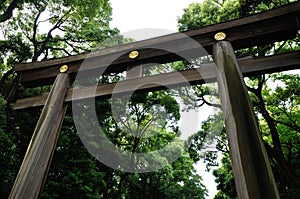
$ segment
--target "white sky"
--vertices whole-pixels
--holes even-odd
[[[177,20],[183,13],[183,9],[188,7],[189,4],[195,2],[201,2],[201,0],[125,0],[110,0],[113,10],[113,14],[112,16],[113,20],[110,25],[112,29],[113,28],[117,27],[121,33],[128,37],[134,38],[137,40],[145,39],[149,38],[163,34],[167,34],[177,32],[178,29],[177,24]],[[216,184],[214,181],[214,177],[211,173],[205,172],[205,165],[200,161],[196,166],[198,173],[202,176],[204,184],[209,191],[209,198],[213,198],[216,193]]]
[[[110,0],[113,9],[113,13],[111,25],[112,28],[116,27],[123,33],[130,31],[131,33],[133,30],[146,28],[163,29],[169,31],[169,33],[178,31],[177,22],[177,18],[183,14],[183,9],[188,7],[189,4],[195,2],[200,2],[203,0]]]

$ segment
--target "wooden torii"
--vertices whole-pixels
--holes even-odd
[[[189,31],[182,33],[198,42],[214,57],[215,63],[205,65],[196,70],[200,71],[201,75],[193,69],[179,71],[192,85],[204,83],[204,79],[218,82],[229,144],[232,164],[238,197],[242,199],[254,199],[279,198],[279,196],[263,143],[257,125],[244,81],[242,76],[249,76],[255,74],[263,74],[299,68],[300,62],[300,51],[260,58],[253,58],[238,60],[235,55],[233,50],[295,38],[300,25],[300,1],[286,6],[251,16]],[[20,82],[24,85],[30,87],[53,84],[51,91],[46,95],[16,100],[15,109],[21,109],[39,106],[44,106],[30,143],[9,198],[38,198],[44,185],[66,109],[67,104],[73,100],[77,100],[95,97],[100,98],[110,98],[117,83],[98,85],[96,91],[93,96],[89,94],[89,88],[74,88],[70,86],[83,61],[87,58],[87,53],[59,59],[16,65],[15,70],[20,76]],[[164,36],[105,49],[94,52],[86,71],[96,71],[108,65],[105,74],[120,72],[136,68],[145,63],[166,63],[181,60],[182,58],[166,51],[156,49],[155,46],[160,45],[168,46],[174,52],[186,52],[192,58],[196,58],[195,49],[180,41],[179,33]],[[129,74],[130,78],[119,82],[123,88],[117,92],[128,92],[136,90],[134,84],[145,85],[137,89],[142,92],[153,91],[162,89],[160,85],[179,86],[184,82],[175,78],[173,72],[144,77],[140,76],[140,68]],[[128,56],[131,51],[139,51],[139,56],[133,59]],[[121,57],[112,63],[108,63],[111,57],[121,53]],[[72,97],[73,90],[78,94]]]

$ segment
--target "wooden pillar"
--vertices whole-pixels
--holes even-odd
[[[218,41],[213,47],[213,54],[215,62],[217,66],[217,77],[219,90],[226,127],[229,144],[234,176],[238,197],[240,199],[271,199],[279,198],[278,192],[268,158],[258,127],[246,87],[231,44],[227,41]]]
[[[135,78],[142,77],[143,71],[143,66],[141,65],[137,65],[139,66],[128,66],[127,68],[126,75],[126,79],[130,79]],[[128,56],[129,56],[129,58],[133,60],[137,58],[138,58],[139,54],[139,51],[135,50],[134,50],[130,52]]]
[[[126,79],[130,79],[135,78],[142,77],[143,70],[143,66],[141,65],[137,66],[130,67],[132,66],[127,67],[126,75]]]
[[[66,111],[66,107],[63,103],[70,81],[69,75],[66,73],[59,73],[50,92],[35,129],[31,140],[21,166],[13,187],[9,197],[11,199],[21,198],[32,199],[38,198],[45,182],[57,141],[61,125]]]

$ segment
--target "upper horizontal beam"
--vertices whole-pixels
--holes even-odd
[[[103,70],[107,73],[124,71],[129,66],[133,66],[148,63],[166,63],[184,59],[177,55],[178,53],[186,55],[183,58],[194,58],[199,57],[200,49],[189,45],[185,40],[183,34],[189,38],[191,38],[197,42],[210,54],[212,46],[215,43],[214,36],[219,31],[225,32],[227,36],[227,40],[231,42],[235,50],[282,40],[294,38],[299,28],[300,2],[296,2],[279,8],[254,15],[226,22],[204,27],[197,29],[180,33],[176,33],[151,39],[113,47],[88,53],[76,55],[58,59],[16,65],[15,71],[20,73],[20,81],[29,86],[37,86],[52,83],[53,79],[58,75],[60,66],[67,64],[70,67],[68,73],[75,74],[79,69],[83,61],[88,59],[89,65],[83,70]],[[128,53],[133,50],[140,50],[140,56],[133,60],[128,57]],[[170,49],[168,50],[160,50],[162,49]],[[110,60],[114,60],[112,64]]]
[[[113,94],[119,94],[138,91],[140,92],[161,90],[163,88],[171,88],[189,84],[191,85],[216,81],[216,68],[214,63],[203,65],[199,68],[182,71],[143,77],[125,80],[120,82],[89,87],[78,89],[74,88],[70,88],[67,93],[65,100],[65,102],[69,102],[73,100],[79,100],[96,97],[99,98],[109,98]],[[290,53],[254,59],[247,59],[239,60],[239,65],[244,76],[249,76],[255,74],[262,74],[295,69],[300,67],[300,51]],[[17,99],[14,109],[21,109],[33,107],[43,106],[47,98],[47,94],[44,95],[25,99]]]

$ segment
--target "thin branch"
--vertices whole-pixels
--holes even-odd
[[[210,106],[212,106],[218,108],[222,110],[222,108],[220,104],[211,103],[207,101],[204,97],[203,95],[202,97],[202,101],[206,104]]]
[[[10,91],[5,97],[6,102],[9,102],[7,103],[14,101],[15,101],[15,95],[17,91],[20,79],[20,75],[17,75],[13,80],[9,90]]]
[[[62,27],[58,27],[58,29],[64,32],[68,31],[62,28]]]
[[[202,90],[201,86],[197,86],[197,88],[201,91],[200,96],[197,96],[201,98],[200,99],[204,102],[200,105],[202,106],[204,103],[210,106],[216,107],[217,108],[222,109],[221,105],[219,104],[212,103],[208,102],[205,98],[205,95],[203,89]]]
[[[37,25],[39,25],[41,23],[49,21],[52,19],[58,18],[58,16],[54,16],[49,18],[38,22]]]
[[[253,88],[246,85],[248,91],[249,91],[255,94],[257,93],[257,90]]]
[[[34,48],[34,54],[36,54],[38,50],[37,34],[38,24],[38,20],[42,12],[40,10],[35,18],[33,26],[33,33],[32,40],[31,40],[33,44]],[[35,59],[34,61],[36,61]]]
[[[62,51],[64,52],[69,56],[73,55],[72,54],[68,52],[65,48],[61,48],[49,47],[48,49]]]
[[[275,123],[281,124],[286,126],[296,131],[300,132],[300,127],[296,125],[294,121],[291,121],[292,124],[289,124],[289,123],[277,120],[276,120],[272,118]]]
[[[3,74],[2,78],[0,80],[0,85],[3,85],[4,83],[8,78],[12,73],[13,75],[14,69],[14,68],[11,69],[7,71],[7,72]]]
[[[278,53],[284,46],[287,42],[288,41],[284,41],[277,50],[276,48],[274,53],[275,55],[278,54]]]
[[[32,62],[33,61],[37,61],[37,60],[41,53],[45,51],[47,47],[46,46],[49,41],[52,37],[52,32],[56,29],[63,23],[65,22],[64,18],[72,11],[70,10],[64,14],[56,23],[48,32],[47,36],[44,41],[43,41],[41,46],[39,50],[34,54]]]
[[[150,126],[155,120],[155,118],[151,118],[150,121],[149,119],[145,126],[141,131],[140,135],[138,136],[143,137],[147,130]]]
[[[44,54],[44,58],[41,60],[44,61],[48,59],[49,49],[46,49]]]
[[[67,44],[72,48],[74,52],[78,54],[79,53],[81,52],[78,50],[86,51],[88,50],[83,47],[77,46],[73,44],[72,45],[69,41],[68,43],[68,40],[65,40],[66,44]]]

